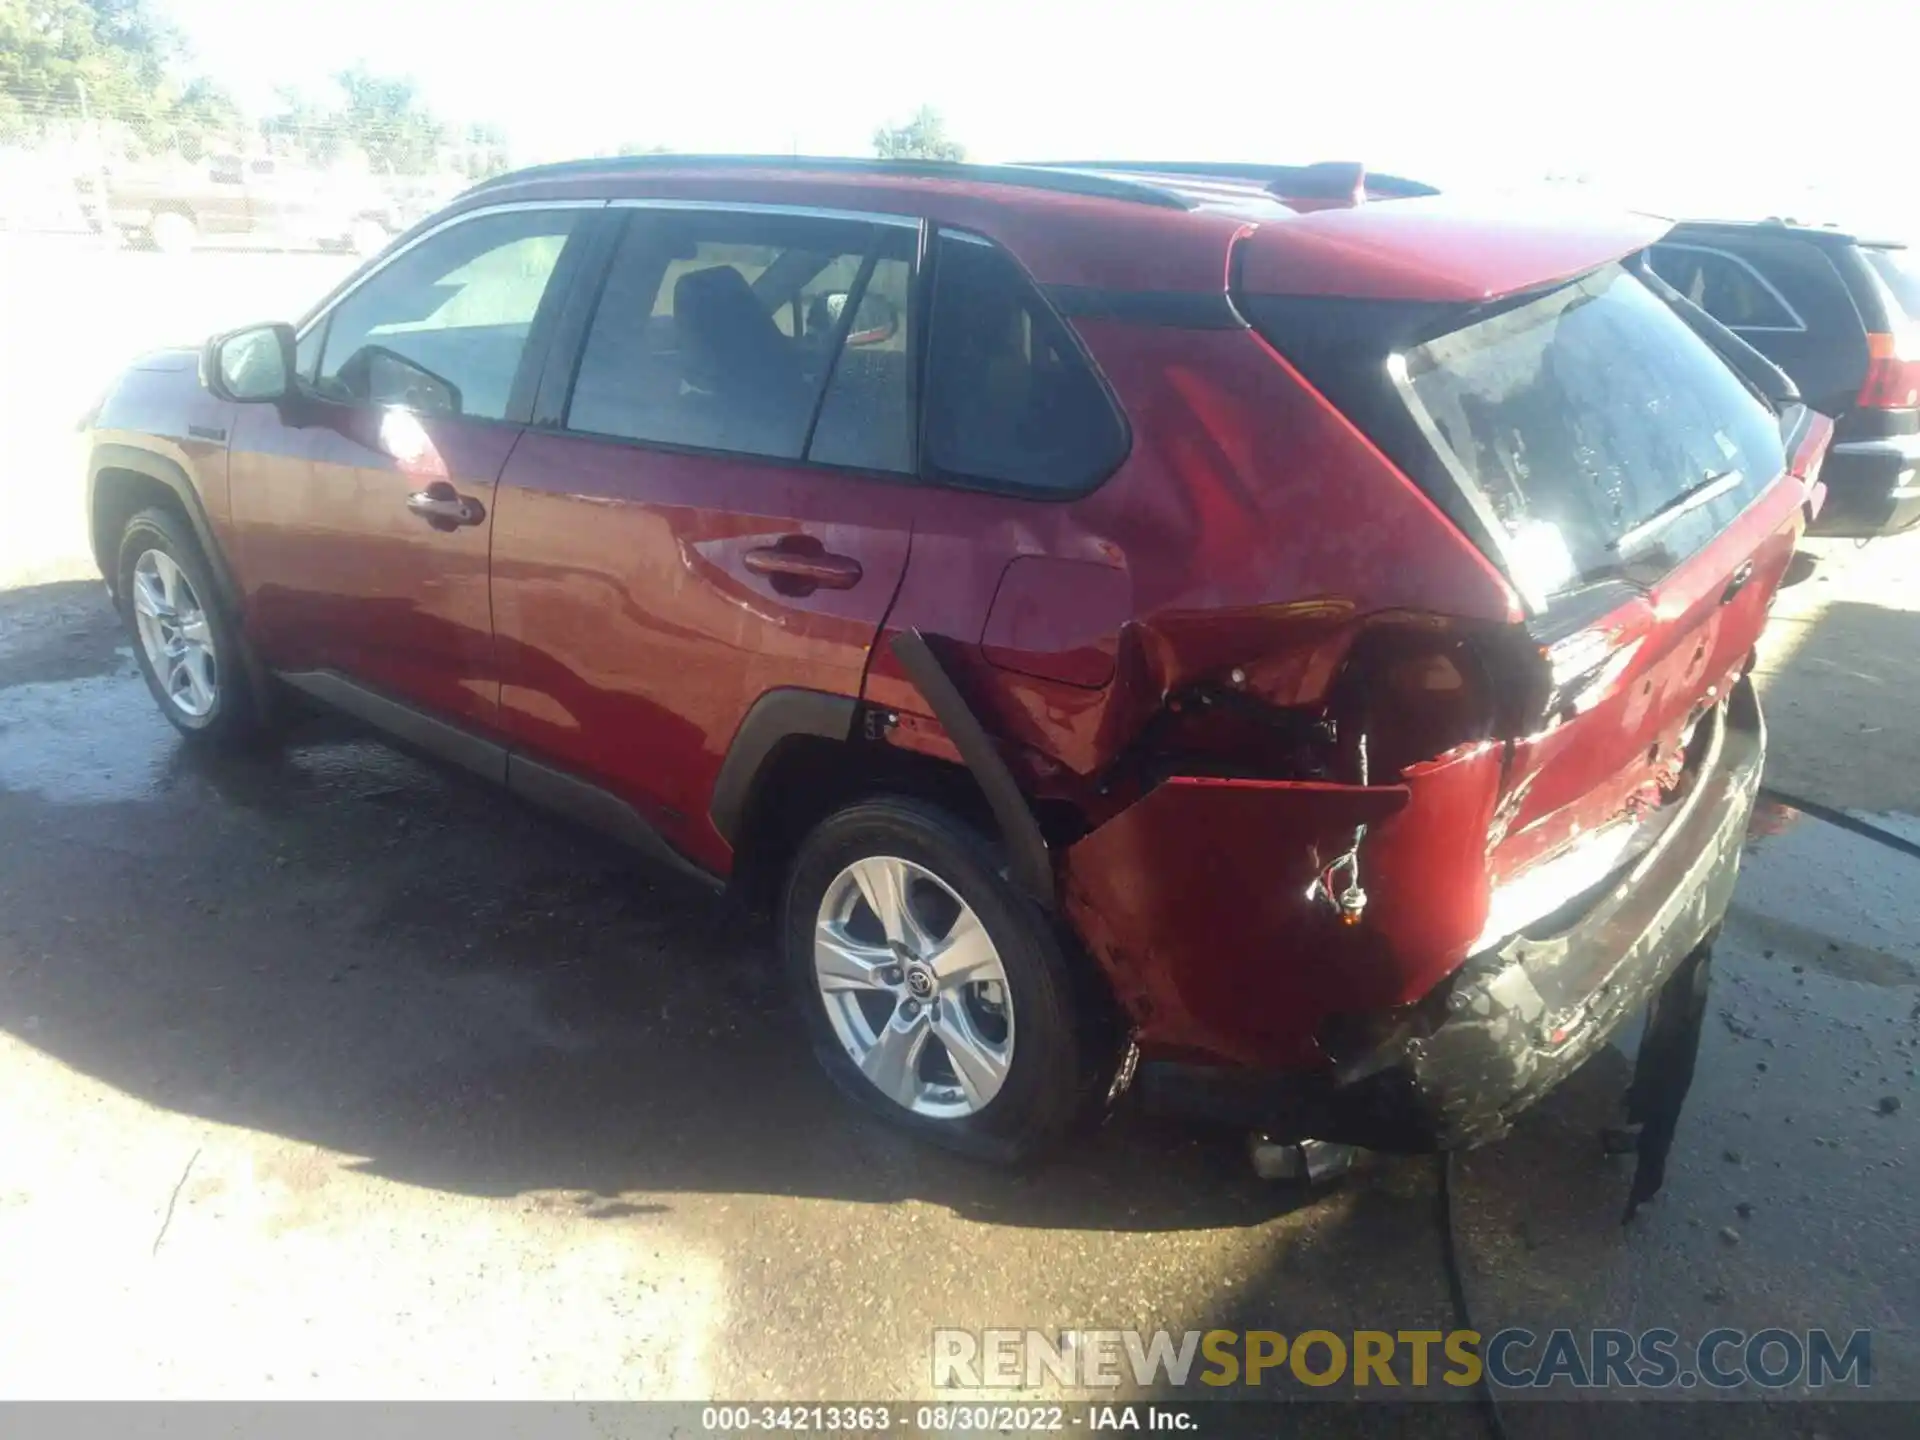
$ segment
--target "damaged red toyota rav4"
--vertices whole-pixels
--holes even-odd
[[[1829,430],[1773,368],[1645,266],[1661,221],[1493,210],[1355,167],[977,166],[650,157],[548,166],[486,182],[387,248],[296,325],[259,326],[133,366],[94,417],[89,492],[93,543],[162,713],[194,742],[251,741],[295,694],[317,700],[779,911],[779,944],[818,1057],[850,1093],[938,1143],[1005,1160],[1041,1151],[1123,1089],[1289,1134],[1403,1150],[1486,1140],[1584,1060],[1711,935],[1727,904],[1764,753],[1751,655],[1810,508]]]

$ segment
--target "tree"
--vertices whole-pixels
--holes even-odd
[[[469,179],[477,182],[505,172],[511,167],[507,137],[502,127],[491,122],[473,122],[466,127],[463,138],[464,154],[457,160],[455,168]]]
[[[476,179],[501,172],[509,163],[506,135],[497,125],[478,123],[464,127],[449,157],[449,128],[420,101],[412,80],[378,75],[359,65],[335,76],[341,101],[329,105],[283,87],[277,109],[253,126],[227,90],[209,78],[186,76],[187,47],[179,32],[159,14],[158,0],[0,0],[0,142],[82,139],[134,157],[171,153],[193,162],[214,150],[249,150],[262,139],[273,152],[325,168],[356,150],[375,173],[420,176],[450,163]]]
[[[906,124],[895,127],[881,127],[874,133],[873,144],[877,157],[891,159],[911,158],[950,161],[964,161],[966,153],[964,146],[947,136],[943,117],[931,107],[923,105]]]
[[[434,170],[439,151],[447,139],[445,125],[418,104],[414,83],[408,79],[376,76],[358,65],[335,76],[346,102],[338,118],[343,135],[362,150],[375,172],[389,174],[423,174]]]
[[[278,111],[260,120],[259,131],[271,149],[316,166],[331,165],[337,158],[341,148],[341,127],[336,113],[322,106],[293,87],[277,87]]]
[[[121,124],[133,151],[158,151],[196,143],[212,131],[231,127],[239,115],[229,96],[205,80],[182,85],[176,76],[187,55],[180,33],[154,11],[149,0],[0,0],[0,139],[43,136],[50,126],[88,120]]]
[[[248,127],[239,107],[229,92],[214,82],[201,78],[189,82],[164,118],[165,133],[154,137],[158,149],[160,140],[189,160],[198,160],[215,140],[224,148],[239,144]]]

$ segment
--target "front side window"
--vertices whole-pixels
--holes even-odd
[[[1612,575],[1660,575],[1701,548],[1784,470],[1784,456],[1776,419],[1669,307],[1619,265],[1611,265],[1542,297],[1407,348],[1391,357],[1388,368],[1416,420],[1460,484],[1502,530],[1515,580],[1538,598]]]
[[[490,419],[505,418],[533,325],[578,211],[505,211],[458,223],[402,253],[339,303],[327,316],[311,384],[321,395],[346,403],[397,405],[421,411]]]
[[[1656,274],[1719,322],[1732,329],[1775,330],[1803,330],[1801,320],[1774,287],[1752,266],[1739,256],[1709,247],[1671,243],[1653,245],[1648,255]]]
[[[565,424],[572,430],[663,444],[903,471],[911,465],[910,340],[905,296],[910,287],[913,230],[859,222],[721,211],[639,211],[631,213],[608,272],[574,382]]]
[[[925,456],[935,475],[1038,493],[1080,494],[1103,479],[1125,458],[1128,437],[1109,397],[1069,332],[1009,255],[987,242],[958,232],[941,231],[928,340],[925,407]]]

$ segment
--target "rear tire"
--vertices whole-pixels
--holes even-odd
[[[1058,1146],[1099,1105],[1103,1051],[1050,918],[1004,879],[1005,861],[991,841],[953,814],[918,800],[885,797],[856,804],[827,817],[803,842],[788,874],[780,926],[783,956],[816,1056],[847,1095],[893,1125],[948,1149],[1005,1165],[1027,1160]],[[906,919],[891,924],[881,911],[906,912]]]
[[[141,671],[163,716],[189,741],[214,748],[240,749],[256,741],[263,728],[244,646],[236,622],[222,601],[210,568],[185,521],[172,511],[156,508],[135,513],[123,530],[117,574],[118,603]]]

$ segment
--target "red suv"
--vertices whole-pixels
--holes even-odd
[[[650,157],[547,166],[487,182],[398,240],[294,326],[261,326],[132,367],[96,416],[89,495],[94,546],[163,714],[196,742],[250,739],[295,691],[609,832],[711,884],[779,903],[779,943],[820,1060],[854,1096],[941,1143],[1000,1159],[1035,1152],[1139,1078],[1155,1097],[1288,1134],[1403,1148],[1478,1142],[1568,1073],[1714,929],[1729,898],[1764,745],[1746,670],[1806,514],[1830,426],[1796,404],[1768,365],[1643,269],[1662,221],[1501,213],[1344,168],[1030,167]]]

